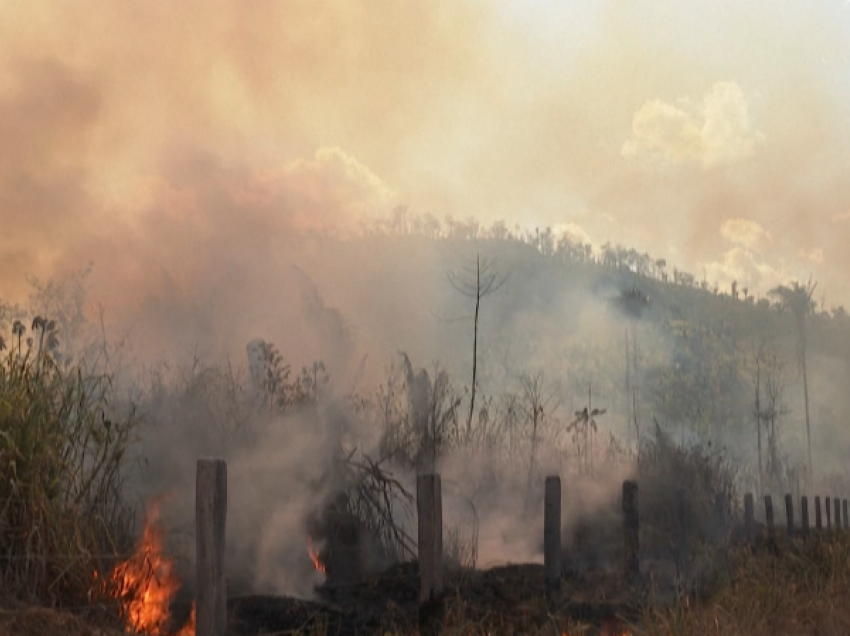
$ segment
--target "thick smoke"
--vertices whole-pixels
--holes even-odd
[[[295,373],[321,360],[330,374],[330,394],[341,401],[352,387],[375,390],[402,348],[419,369],[445,363],[461,395],[471,376],[469,307],[445,279],[473,259],[471,243],[387,242],[372,231],[400,203],[438,217],[567,229],[572,234],[633,246],[727,288],[733,281],[759,295],[780,282],[813,273],[830,304],[850,304],[845,278],[850,262],[845,243],[850,226],[850,85],[850,12],[845,3],[775,3],[757,10],[734,2],[589,2],[565,14],[558,3],[518,3],[444,0],[399,4],[390,0],[310,2],[153,2],[138,5],[109,3],[11,2],[0,8],[0,253],[4,300],[24,300],[28,273],[45,280],[94,265],[88,283],[90,301],[102,303],[108,336],[126,339],[129,375],[182,385],[195,402],[150,402],[155,431],[140,448],[156,460],[142,481],[150,491],[175,488],[172,521],[191,500],[194,460],[199,454],[232,452],[232,543],[257,587],[305,595],[303,516],[324,493],[313,485],[344,431],[371,453],[380,445],[374,430],[349,421],[342,407],[265,423],[242,448],[226,402],[246,400],[221,369],[230,369],[251,386],[245,345],[258,338],[275,343]],[[519,374],[540,372],[563,424],[583,405],[590,382],[598,403],[612,408],[605,426],[627,436],[626,406],[616,402],[623,371],[599,368],[621,344],[627,322],[606,309],[620,287],[564,290],[534,251],[513,246],[495,260],[515,267],[502,294],[484,300],[482,315],[481,401],[522,390]],[[531,508],[521,480],[492,489],[489,458],[445,458],[446,480],[484,489],[477,496],[481,562],[539,559],[539,529],[519,521]],[[839,421],[849,408],[836,385],[835,360],[811,361],[817,421]],[[614,473],[599,492],[584,488],[581,503],[565,498],[565,512],[608,506],[623,475]],[[447,517],[468,523],[470,491],[449,491]],[[669,353],[650,330],[637,331],[641,348],[662,360]],[[837,434],[827,427],[815,450],[832,449]],[[559,471],[563,459],[552,454],[537,469]],[[197,353],[195,371],[181,367]]]
[[[702,268],[728,283],[734,277],[753,288],[768,284],[761,272],[803,277],[812,271],[837,303],[847,301],[840,274],[849,267],[840,239],[850,205],[847,107],[848,9],[838,1],[808,7],[785,1],[757,11],[729,2],[690,6],[659,0],[640,10],[625,2],[590,3],[569,11],[547,2],[524,8],[470,1],[411,4],[329,2],[320,11],[310,2],[258,3],[248,8],[224,1],[200,4],[147,3],[143,9],[100,3],[82,16],[71,4],[38,2],[6,6],[2,23],[0,192],[3,214],[0,260],[11,282],[30,272],[42,276],[90,259],[110,278],[134,283],[101,287],[99,296],[118,305],[163,292],[163,268],[178,286],[195,287],[212,262],[238,258],[293,228],[354,227],[400,200],[435,214],[534,224],[576,223],[596,241],[618,241],[668,257],[700,277]],[[731,218],[757,223],[777,239],[770,248],[744,249],[722,231]]]

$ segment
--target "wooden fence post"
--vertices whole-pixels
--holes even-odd
[[[850,525],[847,525],[850,521],[848,518],[848,500],[844,499],[842,503],[843,509],[843,526],[845,531],[850,529]]]
[[[561,481],[559,476],[550,476],[545,479],[544,528],[544,556],[545,578],[547,600],[550,604],[557,600],[557,596],[561,588]]]
[[[744,497],[744,532],[746,542],[752,547],[754,543],[755,537],[754,502],[753,493],[746,493]]]
[[[622,485],[622,504],[623,518],[625,569],[626,579],[634,581],[640,574],[639,560],[639,519],[638,496],[638,485],[636,481],[627,480]]]
[[[197,582],[196,605],[196,636],[224,636],[227,622],[227,593],[224,567],[226,530],[227,494],[227,466],[225,461],[218,459],[198,459],[196,473],[196,570]]]
[[[420,634],[439,634],[442,627],[444,609],[442,568],[443,554],[441,477],[435,473],[419,475],[417,481],[418,547],[420,582],[419,609],[419,620]]]
[[[726,496],[724,492],[715,493],[714,508],[713,513],[716,536],[716,540],[721,540],[726,532],[727,521],[726,516]]]
[[[839,497],[833,498],[834,510],[834,531],[838,534],[841,530],[842,525],[841,518],[841,502]]]
[[[794,534],[794,521],[793,502],[793,498],[791,494],[785,494],[786,519],[787,531],[787,535],[790,539]]]
[[[772,499],[770,495],[764,496],[765,516],[767,535],[768,544],[772,546],[775,542],[775,529]]]
[[[807,537],[809,533],[809,521],[808,496],[802,496],[801,501],[801,521],[802,533],[803,537]]]
[[[824,508],[826,512],[826,531],[829,532],[832,528],[832,507],[830,504],[832,503],[831,499],[827,496],[826,501]]]
[[[822,521],[821,504],[821,500],[820,496],[815,496],[815,528],[819,533],[822,529]]]

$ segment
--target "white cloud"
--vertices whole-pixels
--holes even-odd
[[[753,250],[773,243],[773,236],[759,224],[754,221],[739,217],[728,219],[722,223],[720,230],[721,236],[731,242],[744,247],[749,250]]]
[[[586,230],[576,223],[572,222],[557,223],[552,230],[557,237],[567,236],[572,242],[587,243],[591,243],[591,239]]]
[[[360,161],[340,148],[319,148],[313,158],[294,160],[277,169],[258,172],[238,193],[240,202],[251,206],[272,209],[285,207],[291,223],[301,228],[346,230],[359,227],[361,223],[375,220],[396,204],[396,193],[379,177]]]
[[[708,280],[717,282],[721,289],[728,290],[733,281],[737,281],[739,290],[748,287],[752,296],[756,293],[764,293],[778,281],[785,278],[784,272],[770,264],[759,259],[755,253],[743,247],[736,246],[722,254],[720,260],[702,263],[699,265],[704,269]]]
[[[692,162],[707,167],[739,161],[753,155],[757,144],[763,140],[763,135],[753,129],[750,121],[748,104],[739,86],[733,82],[717,82],[699,104],[688,98],[679,99],[675,105],[657,99],[649,100],[634,114],[632,124],[632,135],[624,144],[620,153],[627,159],[658,159],[670,163]]]
[[[824,262],[824,253],[822,248],[813,248],[809,250],[802,249],[797,252],[798,257],[804,260],[821,266]]]

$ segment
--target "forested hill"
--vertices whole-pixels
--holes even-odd
[[[844,308],[821,308],[818,281],[777,281],[770,292],[759,297],[741,284],[723,290],[657,257],[617,245],[592,246],[552,232],[509,230],[501,223],[486,229],[473,222],[439,224],[426,217],[399,223],[335,244],[331,262],[313,252],[314,265],[306,267],[329,306],[337,307],[370,353],[382,360],[403,349],[424,368],[436,360],[451,371],[457,384],[469,386],[472,354],[472,300],[451,284],[452,275],[473,283],[477,256],[504,285],[481,301],[478,390],[496,398],[517,386],[517,377],[537,374],[557,390],[563,419],[587,401],[589,388],[600,405],[608,407],[605,424],[625,437],[658,424],[682,436],[721,442],[749,460],[756,454],[756,409],[765,447],[792,464],[806,461],[806,396],[814,461],[839,466],[839,454],[850,448],[844,432],[850,424],[850,318]],[[347,291],[339,292],[339,281],[346,281]]]
[[[419,258],[424,271],[432,269],[432,274],[469,267],[477,254],[492,260],[494,271],[517,283],[510,286],[511,303],[524,308],[544,308],[576,290],[590,291],[601,297],[621,296],[624,301],[631,293],[649,300],[639,313],[641,322],[685,329],[691,324],[717,331],[736,339],[749,340],[761,336],[796,337],[800,319],[805,323],[807,353],[850,360],[850,315],[843,306],[823,306],[819,301],[824,290],[815,281],[775,281],[768,292],[759,295],[735,281],[727,289],[678,268],[667,260],[620,245],[605,244],[595,247],[568,235],[556,236],[551,228],[533,231],[507,228],[502,222],[486,228],[473,219],[458,221],[448,218],[443,224],[430,215],[415,216],[397,211],[395,219],[362,240],[372,254],[384,254],[380,261],[394,264]],[[437,264],[430,263],[432,252],[437,255]]]
[[[93,286],[89,300],[105,303],[115,327],[111,333],[128,334],[134,352],[148,366],[164,355],[178,364],[187,351],[199,351],[209,358],[222,351],[243,362],[247,343],[257,337],[273,343],[294,370],[322,359],[341,391],[366,391],[386,381],[388,370],[406,355],[419,369],[445,368],[460,398],[467,401],[472,378],[476,268],[478,261],[497,289],[481,298],[477,341],[476,410],[494,410],[535,383],[552,398],[548,419],[557,429],[590,401],[607,410],[599,425],[631,441],[657,424],[681,439],[711,440],[723,444],[750,463],[760,442],[774,465],[796,465],[806,461],[810,434],[814,460],[841,469],[850,450],[850,318],[842,307],[825,309],[817,302],[823,290],[813,281],[775,281],[774,292],[757,297],[742,284],[723,289],[680,270],[664,259],[616,245],[593,246],[549,230],[522,231],[496,224],[486,229],[471,219],[463,222],[400,213],[384,224],[347,238],[293,233],[244,254],[235,250],[204,266],[189,284],[180,284],[180,273],[163,272],[164,285],[151,278],[139,304],[120,306]],[[32,311],[56,319],[63,347],[78,330],[81,280],[72,276],[70,291],[50,283],[36,286]]]

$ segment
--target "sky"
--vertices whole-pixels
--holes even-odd
[[[221,0],[138,3],[0,0],[0,263],[6,300],[25,297],[27,274],[44,278],[94,260],[98,294],[127,303],[162,284],[161,271],[183,286],[208,275],[211,260],[238,249],[248,253],[274,236],[312,229],[352,230],[402,204],[424,213],[580,231],[597,246],[609,241],[636,247],[727,288],[732,281],[762,292],[779,283],[814,276],[829,305],[850,304],[850,259],[850,4],[838,0],[757,2],[646,0],[529,1],[511,0]]]

